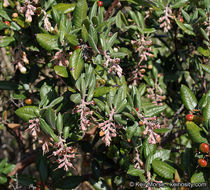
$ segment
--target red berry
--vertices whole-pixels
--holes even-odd
[[[205,143],[201,143],[203,144],[200,144],[200,151],[204,153],[208,153],[209,151],[209,145]]]
[[[203,159],[199,158],[198,160],[198,164],[202,167],[206,167],[207,165],[207,161]]]
[[[79,49],[79,45],[78,45],[74,47],[75,50]]]
[[[141,126],[145,124],[144,123],[143,121],[139,121],[139,125]]]
[[[103,6],[103,2],[102,1],[98,1],[98,6],[101,6],[99,7]]]
[[[25,103],[29,105],[33,104],[32,103],[32,101],[29,97],[28,99],[25,99]]]
[[[3,22],[8,26],[10,26],[10,22],[8,21]]]
[[[182,17],[178,20],[183,23],[184,21],[183,17]]]
[[[137,113],[139,109],[137,107],[136,109]]]
[[[185,115],[187,116],[185,117],[187,121],[192,121],[194,117],[195,116],[191,114],[187,114],[189,115]]]

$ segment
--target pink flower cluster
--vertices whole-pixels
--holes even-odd
[[[56,149],[53,153],[54,156],[58,157],[58,160],[57,161],[59,165],[58,168],[60,168],[64,167],[64,170],[67,171],[68,171],[70,167],[71,168],[75,169],[72,163],[71,164],[71,159],[74,159],[75,157],[75,149],[72,147],[67,146],[66,143],[65,139],[62,139],[63,138],[59,137],[59,142],[55,144]]]
[[[4,0],[3,5],[3,7],[8,7],[10,4],[8,0]]]
[[[164,32],[168,32],[169,29],[170,31],[171,27],[170,19],[174,19],[174,16],[172,16],[172,12],[171,8],[167,7],[169,6],[167,5],[164,11],[165,15],[161,17],[160,17],[158,21],[163,24],[160,25],[160,28],[164,28]]]
[[[122,69],[119,65],[120,59],[118,58],[113,59],[108,55],[107,54],[105,51],[104,53],[106,60],[105,64],[104,62],[104,67],[107,67],[105,68],[109,67],[108,72],[109,73],[117,73],[117,74],[120,78],[122,75]]]
[[[139,113],[139,110],[138,112],[137,111],[138,115],[138,116],[143,123],[145,126],[146,124],[146,128],[143,132],[143,135],[149,135],[149,144],[153,144],[160,143],[161,139],[160,135],[159,135],[152,130],[154,129],[158,129],[160,128],[160,124],[155,122],[157,121],[157,119],[156,115],[155,117],[149,117],[147,118],[143,116],[143,115]]]
[[[139,53],[140,60],[138,64],[139,66],[143,60],[144,62],[144,60],[147,61],[147,58],[148,56],[151,57],[155,56],[151,53],[149,53],[153,50],[152,49],[150,46],[152,45],[152,40],[149,39],[148,41],[144,35],[141,35],[143,36],[138,35],[138,40],[131,40],[131,44],[132,44],[137,47],[136,50],[136,52],[140,52]]]
[[[103,140],[106,146],[110,146],[111,140],[112,137],[116,137],[117,133],[116,135],[116,128],[118,128],[118,127],[114,122],[113,118],[115,110],[115,108],[114,108],[110,111],[109,118],[109,119],[105,121],[104,122],[99,124],[99,128],[101,129],[102,135],[100,136],[103,136],[102,140]]]
[[[29,124],[29,128],[25,131],[28,131],[29,130],[32,135],[36,140],[38,136],[38,134],[40,131],[40,126],[39,119],[37,118],[35,119],[33,119],[29,120],[30,126]]]
[[[31,1],[29,0],[25,0],[24,5],[24,6],[19,8],[19,12],[24,13],[25,13],[25,17],[26,19],[25,21],[29,23],[32,22],[32,17],[34,14],[36,10],[36,7],[32,5]],[[33,1],[36,5],[38,2],[38,0],[33,0]]]
[[[71,54],[68,54],[64,52],[61,50],[57,52],[56,52],[52,59],[51,60],[51,61],[55,61],[55,64],[61,66],[68,66],[69,64],[69,60],[68,62],[69,56]]]
[[[85,101],[85,97],[87,96],[84,96],[81,101],[81,104],[76,106],[73,110],[73,113],[80,113],[80,128],[82,131],[86,131],[89,126],[90,126],[91,122],[90,122],[91,120],[95,121],[96,120],[93,116],[93,111],[90,111],[90,108],[87,107],[88,105],[92,105],[96,103],[94,101],[88,102]]]

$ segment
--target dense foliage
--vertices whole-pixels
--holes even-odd
[[[0,86],[0,141],[1,145],[0,166],[0,189],[71,189],[77,187],[81,189],[119,189],[143,187],[149,189],[172,189],[174,185],[181,185],[187,187],[201,187],[208,190],[210,186],[209,158],[210,128],[210,87],[209,79],[210,69],[209,59],[210,55],[209,43],[210,25],[209,0],[120,0],[105,0],[101,1],[89,0],[66,1],[56,0],[2,0],[0,6],[0,45],[1,49]]]

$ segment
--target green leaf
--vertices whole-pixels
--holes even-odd
[[[64,139],[67,139],[69,136],[70,127],[69,126],[65,126],[63,131],[63,135]]]
[[[143,31],[143,33],[147,33],[147,34],[156,32],[156,29],[154,28],[144,28]]]
[[[5,37],[1,37],[0,40],[0,47],[4,47],[9,45],[11,43],[15,41],[15,38],[14,37],[10,37],[4,36]]]
[[[156,129],[152,130],[156,133],[160,133],[159,134],[168,132],[169,131],[171,130],[167,128],[159,128],[161,129]]]
[[[191,121],[187,121],[186,124],[186,128],[190,138],[192,141],[193,142],[199,144],[205,142],[203,143],[208,143],[207,139],[206,139],[205,135],[202,131],[202,129],[193,122]]]
[[[70,100],[76,104],[80,104],[81,102],[81,94],[77,93],[78,94],[73,94],[70,96]]]
[[[210,129],[210,101],[208,101],[207,105],[204,107],[203,112],[204,122],[207,129]]]
[[[70,58],[69,62],[69,66],[70,72],[72,76],[75,79],[73,80],[77,80],[79,77],[82,71],[84,64],[84,62],[82,58],[82,53],[80,49],[78,49],[74,51]]]
[[[158,115],[166,109],[166,106],[154,106],[144,111],[145,112],[144,116],[145,114],[145,117],[157,116]]]
[[[86,0],[77,0],[77,2],[73,15],[73,22],[76,27],[76,28],[80,28],[82,25],[83,20],[86,19],[87,15],[88,7]]]
[[[57,119],[57,129],[60,135],[63,131],[63,118],[61,114],[62,113],[59,113]]]
[[[66,13],[70,13],[70,12],[74,11],[76,4],[61,3],[59,3],[55,5],[52,7],[58,11],[58,12],[66,14]],[[48,12],[49,14],[52,10],[52,9]]]
[[[72,34],[69,34],[65,33],[65,37],[72,46],[76,46],[80,43],[79,42],[76,36]]]
[[[197,100],[195,96],[191,90],[186,86],[185,85],[181,85],[180,94],[181,92],[181,97],[182,101],[186,108],[190,111],[194,109],[197,105]]]
[[[162,161],[167,160],[169,160],[170,156],[171,150],[163,149],[159,150],[157,150],[152,157],[152,159],[154,159],[158,158],[162,160]]]
[[[84,41],[85,42],[89,41],[88,40],[88,32],[84,24],[83,23],[81,34]]]
[[[64,66],[58,66],[57,64],[54,68],[56,74],[62,77],[67,78],[68,78],[68,72],[66,67]]]
[[[202,55],[208,57],[210,57],[210,49],[205,49],[201,47],[198,47],[197,51]],[[207,66],[205,67],[210,67],[208,66]],[[205,70],[204,67],[203,69]],[[202,65],[203,65],[203,64],[202,63]],[[209,71],[209,68],[208,69]]]
[[[49,135],[57,142],[59,142],[59,140],[57,136],[57,134],[56,136],[52,129],[46,122],[44,119],[40,118],[39,117],[40,126],[42,130],[44,133]]]
[[[191,35],[195,36],[195,33],[187,28],[183,23],[175,18],[175,20],[177,24],[183,31],[185,33],[189,35]]]
[[[0,175],[0,184],[3,184],[7,182],[7,177],[1,174]]]
[[[42,108],[44,109],[51,108],[60,103],[63,101],[63,97],[59,97],[55,99],[48,105],[49,106]]]
[[[0,30],[2,30],[6,28],[9,28],[5,23],[1,22],[0,25]]]
[[[8,81],[0,81],[0,90],[17,90],[18,89],[18,85],[16,83]]]
[[[102,112],[103,110],[104,112],[105,105],[102,101],[96,98],[94,98],[94,100],[96,104]]]
[[[190,181],[192,183],[202,183],[206,182],[205,177],[203,172],[198,172],[200,173],[194,173],[191,178]]]
[[[8,14],[5,10],[1,9],[0,10],[0,16],[4,18],[6,20],[11,21],[11,20]]]
[[[53,109],[51,108],[47,109],[44,113],[44,117],[47,123],[54,129],[56,128],[55,119],[55,113]]]
[[[42,156],[40,157],[42,158],[40,158],[38,167],[41,179],[44,183],[46,183],[48,176],[48,169],[47,164],[48,166],[46,158]]]
[[[114,33],[110,39],[109,38],[108,45],[108,49],[112,48],[112,47],[116,41],[118,33],[116,31],[115,35]]]
[[[186,11],[185,12],[183,8],[181,11],[184,18],[189,24],[190,21],[190,16]]]
[[[94,92],[94,97],[99,97],[104,95],[110,92],[110,87],[99,87],[95,89]]]
[[[178,0],[180,1],[175,1],[175,4],[172,5],[171,8],[179,8],[183,6],[185,6],[185,4],[186,4],[190,1],[186,0]]]
[[[58,37],[54,35],[39,33],[41,34],[37,34],[36,38],[38,43],[39,43],[40,46],[49,51],[52,50],[59,50],[58,39]]]
[[[155,173],[159,175],[159,176],[164,178],[167,179],[173,179],[174,173],[175,173],[175,169],[173,167],[166,163],[162,161],[158,160],[153,160],[152,163],[152,167]]]
[[[127,174],[128,174],[132,176],[138,176],[142,178],[142,176],[143,176],[145,171],[142,169],[137,169],[130,165],[129,170],[128,168]]]
[[[28,121],[33,118],[37,117],[39,115],[39,111],[40,111],[38,107],[34,106],[26,106],[22,107],[16,110],[15,113],[15,114],[21,118],[22,119],[26,121]]]
[[[127,105],[127,101],[125,98],[117,108],[115,112],[116,113],[120,113],[124,110]]]
[[[210,74],[210,66],[208,65],[200,64],[200,65],[204,71],[205,71]]]
[[[144,148],[144,157],[147,158],[148,157],[150,153],[155,153],[157,145],[155,144],[149,144],[148,139],[148,137],[144,142],[143,144]]]

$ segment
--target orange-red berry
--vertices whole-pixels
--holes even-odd
[[[183,23],[184,21],[183,17],[182,17],[178,20]]]
[[[79,49],[79,45],[78,45],[74,47],[75,50]]]
[[[136,109],[137,113],[139,109],[138,110],[138,106]]]
[[[187,116],[185,117],[187,121],[192,121],[194,117],[195,116],[191,114],[187,114],[189,115],[185,115]]]
[[[28,98],[29,99],[25,99],[25,103],[29,105],[33,104],[32,103],[32,99]]]
[[[202,167],[206,167],[207,165],[207,161],[201,158],[198,159],[198,164]]]
[[[3,22],[8,26],[10,26],[10,22],[8,21]]]
[[[97,5],[101,7],[102,5],[103,7],[103,2],[101,1],[96,2],[99,4]]]
[[[200,148],[199,146],[201,152],[206,153],[210,152],[209,151],[209,145],[205,143],[200,144]]]

